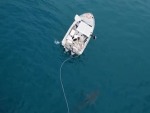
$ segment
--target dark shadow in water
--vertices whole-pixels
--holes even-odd
[[[73,113],[78,113],[87,108],[94,104],[95,104],[95,102],[97,99],[99,95],[99,90],[98,90],[88,93],[86,97],[78,104],[77,105],[75,108]]]

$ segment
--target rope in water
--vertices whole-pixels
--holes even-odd
[[[75,57],[70,57],[63,61],[60,67],[60,81],[63,93],[66,104],[68,112],[66,113],[70,113],[70,111],[68,101],[65,93],[64,86],[63,84],[61,71],[64,64],[66,62],[74,58],[79,57],[77,56]]]

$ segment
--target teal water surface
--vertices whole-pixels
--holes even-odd
[[[95,40],[91,40],[83,54],[77,58],[67,62],[63,67],[62,72],[62,76],[66,93],[67,95],[71,113],[75,113],[77,111],[79,113],[150,113],[150,0],[68,0],[5,0],[1,0],[0,3],[0,113],[67,113],[67,110],[60,83],[59,78],[59,69],[62,62],[69,57],[63,50],[61,46],[54,43],[56,40],[61,41],[74,19],[74,15],[89,12],[93,13],[96,21],[94,33],[98,38]],[[100,93],[86,105],[80,105],[87,96],[97,91]],[[78,111],[76,106],[80,106],[83,108]]]

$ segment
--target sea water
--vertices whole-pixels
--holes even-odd
[[[0,113],[67,113],[67,110],[60,83],[59,78],[59,69],[62,62],[70,56],[64,52],[63,48],[60,43],[73,21],[75,14],[82,14],[88,12],[93,13],[96,23],[94,33],[98,38],[95,40],[91,39],[84,53],[79,57],[66,62],[62,69],[62,77],[71,113],[75,112],[78,105],[92,93],[98,90],[99,94],[94,103],[87,105],[78,112],[83,113],[150,113],[150,0],[68,0],[1,0],[0,3]]]

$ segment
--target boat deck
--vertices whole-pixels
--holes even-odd
[[[81,55],[84,50],[86,47],[90,39],[94,29],[95,23],[95,21],[93,15],[90,13],[85,13],[79,16],[77,15],[75,16],[75,20],[74,22],[69,29],[64,38],[62,41],[62,45],[64,46],[66,52],[69,51],[71,51],[72,56],[74,54]]]
[[[82,50],[84,46],[84,44],[86,41],[86,40],[88,37],[78,31],[77,30],[78,24],[79,23],[75,24],[75,27],[74,25],[68,36],[66,39],[68,41],[66,42],[70,44],[68,45],[71,45],[73,49],[73,52],[78,52]],[[68,47],[70,48],[70,46]]]

